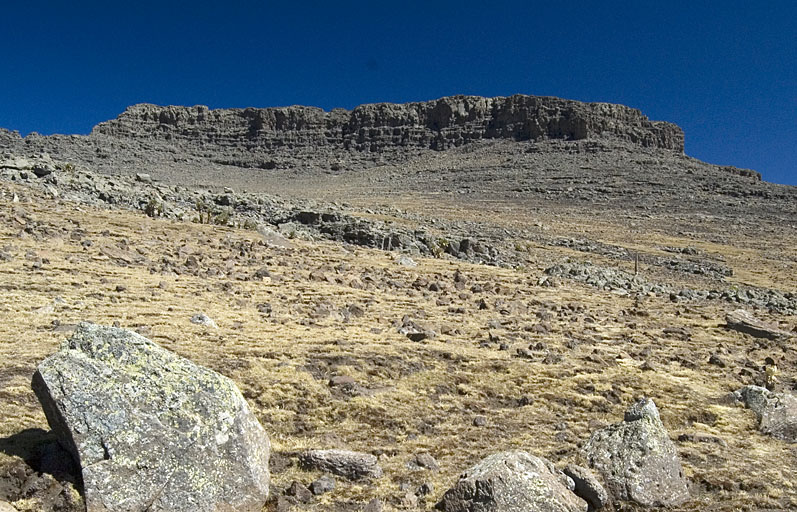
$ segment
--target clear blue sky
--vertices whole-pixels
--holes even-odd
[[[473,2],[348,2],[344,0],[317,2],[200,2],[90,2],[39,2],[4,2],[0,15],[0,126],[25,133],[88,133],[94,124],[117,116],[127,105],[142,102],[220,107],[303,105],[351,108],[361,103],[418,101],[459,93],[489,96],[523,93],[626,104],[642,110],[650,119],[673,121],[686,130],[686,153],[709,162],[757,169],[768,181],[797,184],[797,1],[702,1],[554,2],[511,1]]]

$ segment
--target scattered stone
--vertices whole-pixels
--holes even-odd
[[[313,499],[314,492],[309,489],[303,484],[297,481],[293,481],[286,491],[285,495],[295,497],[299,502],[306,503],[310,503]]]
[[[610,493],[618,500],[635,502],[643,506],[677,506],[689,500],[687,485],[676,449],[660,419],[658,411],[653,400],[643,399],[631,406],[626,412],[623,422],[595,431],[583,449],[590,467],[600,473],[607,485]]]
[[[193,315],[190,320],[192,324],[201,325],[213,328],[218,328],[218,327],[214,320],[209,317],[203,313]]]
[[[396,259],[396,263],[401,266],[403,266],[411,268],[417,267],[417,263],[411,258],[410,257],[405,255],[401,255]]]
[[[416,467],[430,470],[435,471],[439,470],[439,466],[437,462],[433,456],[427,453],[420,453],[416,454],[411,464]]]
[[[288,239],[284,237],[278,232],[269,226],[262,224],[258,224],[256,229],[268,246],[286,249],[291,249],[293,246]]]
[[[377,498],[373,498],[375,499],[370,500],[363,509],[362,512],[383,512],[383,506],[382,501]]]
[[[721,368],[725,368],[726,364],[724,360],[717,354],[712,354],[709,358],[708,363],[717,366]]]
[[[715,436],[699,434],[689,433],[683,433],[678,436],[678,442],[708,443],[718,444],[723,447],[727,446],[727,443],[721,438]]]
[[[756,414],[759,422],[759,430],[763,433],[790,443],[797,443],[797,397],[789,393],[775,393],[763,387],[750,385],[740,389],[733,393],[735,400],[743,403]]]
[[[743,309],[739,309],[726,314],[726,323],[728,328],[749,334],[755,337],[773,339],[773,340],[790,338],[792,334],[777,327],[762,321]]]
[[[330,492],[335,489],[335,480],[327,475],[324,475],[311,483],[309,487],[310,492],[314,495],[318,496],[325,493]]]
[[[224,376],[175,355],[136,333],[120,329],[81,323],[72,337],[61,345],[60,350],[42,362],[34,376],[32,386],[40,401],[52,430],[80,467],[88,512],[111,510],[144,511],[212,511],[226,508],[259,511],[267,499],[269,487],[269,440],[233,382]]]
[[[486,426],[487,422],[486,418],[483,416],[476,416],[473,420],[473,425],[477,427],[482,427]]]
[[[597,478],[590,470],[573,464],[568,464],[563,470],[564,474],[573,480],[575,487],[573,492],[587,502],[589,512],[598,510],[609,504],[609,495]]]
[[[418,487],[415,494],[419,497],[423,497],[432,494],[434,491],[434,485],[430,482],[425,482]]]
[[[135,178],[136,181],[138,182],[147,184],[152,183],[152,179],[150,175],[145,173],[136,173]]]
[[[278,496],[276,504],[276,512],[288,512],[292,510],[298,503],[297,499],[293,497],[283,496]]]
[[[587,510],[587,503],[573,493],[567,485],[567,477],[555,469],[550,462],[522,451],[510,451],[495,454],[486,458],[462,474],[456,484],[446,492],[436,508],[444,512],[473,512],[477,511],[512,512],[536,511],[541,512],[582,512]]]
[[[398,330],[398,334],[403,334],[412,341],[419,342],[436,337],[436,334],[433,330],[423,327],[410,319],[406,316],[402,319],[402,323]]]
[[[330,387],[337,387],[354,386],[356,385],[356,381],[353,377],[345,375],[340,376],[335,376],[330,379],[329,384]]]
[[[336,449],[329,450],[314,450],[304,453],[300,458],[300,462],[304,467],[328,472],[352,480],[356,480],[364,478],[380,478],[383,474],[383,470],[378,464],[376,456],[358,452]]]
[[[407,490],[399,499],[399,507],[403,509],[417,509],[419,504],[419,500],[417,495],[413,492],[411,490]]]

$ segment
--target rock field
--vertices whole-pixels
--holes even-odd
[[[212,110],[202,107],[136,105],[86,135],[20,136],[0,129],[0,360],[0,511],[155,510],[506,511],[535,510],[797,510],[797,188],[767,183],[754,171],[704,163],[684,155],[684,133],[674,124],[652,121],[630,107],[519,95],[506,98],[453,97],[403,105],[381,104],[329,111],[308,107]]]

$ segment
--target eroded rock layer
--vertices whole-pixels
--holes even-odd
[[[587,103],[550,97],[515,95],[510,97],[486,98],[474,96],[451,96],[432,101],[402,104],[385,103],[361,105],[350,111],[338,108],[326,113],[320,108],[297,106],[279,108],[209,109],[204,106],[182,107],[142,104],[131,106],[116,119],[97,125],[93,133],[133,139],[158,139],[254,149],[298,148],[327,146],[364,151],[378,151],[390,146],[417,147],[442,150],[482,139],[509,139],[513,140],[610,138],[682,153],[684,141],[682,130],[674,124],[650,121],[639,110],[609,103]]]

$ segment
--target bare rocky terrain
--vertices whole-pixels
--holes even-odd
[[[499,452],[530,467],[590,465],[613,496],[609,509],[628,510],[649,506],[678,510],[781,510],[797,507],[794,396],[797,391],[797,280],[797,188],[764,182],[756,171],[704,163],[684,155],[684,133],[674,124],[652,121],[630,107],[535,97],[483,98],[457,96],[424,103],[364,105],[351,111],[300,107],[212,110],[202,107],[134,106],[84,136],[26,136],[0,130],[1,227],[0,280],[6,321],[0,331],[0,410],[0,497],[19,510],[74,510],[82,504],[76,469],[56,464],[54,438],[29,383],[37,365],[83,320],[133,329],[164,347],[233,379],[272,440],[270,509],[353,510],[460,509],[457,476],[471,467],[487,472]],[[655,399],[655,439],[671,438],[666,469],[654,470],[648,461],[629,463],[645,475],[666,474],[677,501],[629,490],[601,457],[587,453],[602,429],[639,431],[641,423],[623,426],[624,413],[642,396]],[[373,456],[381,471],[361,481],[306,463],[311,449],[346,449]],[[574,511],[581,504],[559,484]]]

